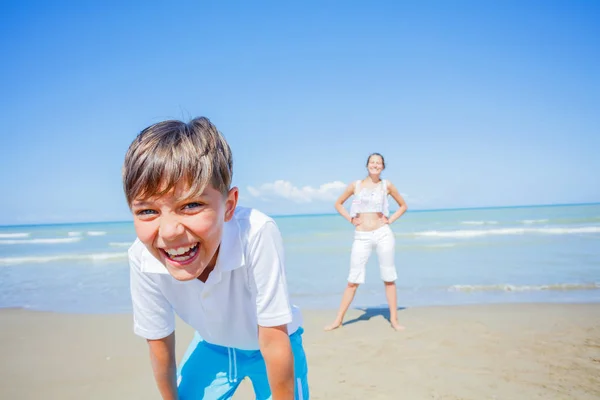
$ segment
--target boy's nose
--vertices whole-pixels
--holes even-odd
[[[161,222],[159,228],[159,233],[162,238],[167,239],[173,239],[183,234],[185,229],[183,225],[178,219],[174,217],[170,217],[165,215],[161,218]]]

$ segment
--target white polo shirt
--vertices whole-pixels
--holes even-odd
[[[274,221],[264,214],[256,210],[238,207],[232,219],[224,224],[222,240],[216,265],[205,283],[197,279],[183,282],[174,279],[163,264],[152,255],[140,241],[136,240],[129,250],[130,282],[134,321],[134,333],[147,339],[159,339],[170,335],[175,329],[175,313],[198,332],[203,339],[212,344],[248,350],[258,350],[258,325],[268,327],[287,324],[290,336],[302,323],[299,308],[290,305],[284,269],[284,251],[281,235]]]

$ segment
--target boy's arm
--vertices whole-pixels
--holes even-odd
[[[256,310],[257,314],[259,346],[267,368],[267,376],[274,400],[294,400],[294,364],[290,340],[288,334],[287,325],[292,322],[292,311],[289,302],[287,287],[285,276],[283,242],[279,231],[275,223],[271,221],[264,225],[252,244],[249,258],[250,266],[251,289],[256,293]]]
[[[286,325],[272,327],[258,327],[258,334],[260,350],[265,362],[267,371],[267,375],[272,394],[272,400],[294,400],[294,367],[292,351]]]
[[[175,331],[165,338],[154,340],[147,340],[149,347],[152,368],[157,386],[162,396],[163,400],[178,400],[176,377],[175,341]]]
[[[143,251],[142,244],[137,240],[129,251],[130,273],[130,286],[132,302],[134,326],[134,333],[146,339],[149,346],[151,363],[157,385],[163,399],[177,399],[176,382],[176,369],[174,348],[175,344],[175,328],[174,313],[170,304],[163,295],[158,283],[155,274],[144,273],[141,268]]]

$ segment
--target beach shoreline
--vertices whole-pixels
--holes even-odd
[[[399,318],[407,330],[397,333],[390,328],[385,309],[350,310],[343,328],[325,333],[322,329],[334,316],[335,310],[304,310],[305,327],[304,342],[309,364],[311,399],[535,399],[597,399],[600,392],[600,304],[508,304],[401,308]],[[0,309],[0,339],[3,362],[0,368],[0,398],[39,399],[159,399],[152,377],[145,341],[132,333],[132,322],[130,314],[66,314],[13,309]],[[177,354],[179,360],[194,332],[179,320],[177,330]],[[250,383],[243,381],[234,399],[253,399]]]

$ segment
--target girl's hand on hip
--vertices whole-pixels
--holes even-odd
[[[351,223],[355,226],[357,226],[361,224],[361,220],[360,217],[354,217],[351,219]]]

